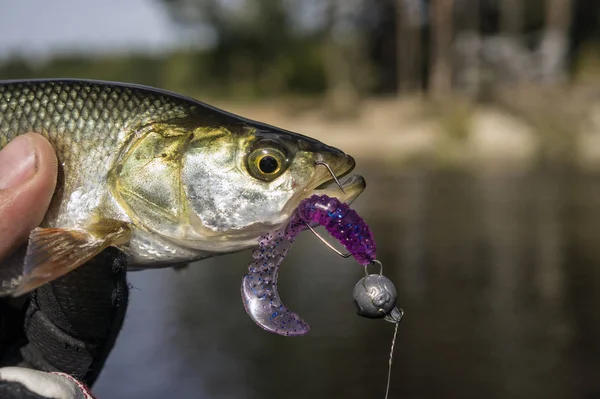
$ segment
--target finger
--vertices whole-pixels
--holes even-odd
[[[0,257],[3,257],[19,244],[26,240],[31,230],[40,224],[47,210],[56,185],[57,171],[57,158],[51,145],[45,138],[38,134],[28,133],[12,140],[5,148],[0,151]]]

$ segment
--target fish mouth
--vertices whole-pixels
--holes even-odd
[[[335,198],[350,205],[365,189],[366,185],[365,179],[360,175],[354,174],[343,180],[337,179],[339,180],[344,191],[342,191],[333,178],[329,181],[322,184],[312,191],[311,195],[324,195]]]
[[[350,204],[365,190],[366,186],[365,180],[361,175],[355,174],[348,176],[356,166],[355,160],[351,156],[347,155],[340,162],[336,162],[332,165],[327,163],[333,173],[341,184],[343,191],[340,188],[333,177],[329,172],[325,165],[318,165],[316,166],[322,168],[322,172],[326,172],[323,176],[324,181],[319,182],[309,195],[325,195],[336,198],[342,202]]]
[[[321,154],[312,161],[315,162],[312,183],[292,197],[287,203],[282,211],[282,215],[287,219],[296,209],[301,201],[309,198],[314,195],[322,196],[323,195],[337,199],[341,202],[349,205],[366,189],[366,183],[364,178],[360,175],[356,174],[348,176],[355,167],[355,160],[350,156],[345,154],[338,150],[335,154]],[[343,191],[337,184],[333,176],[339,181]]]

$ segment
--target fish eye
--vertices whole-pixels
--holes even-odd
[[[258,167],[261,172],[265,174],[272,174],[277,172],[280,168],[279,163],[276,158],[270,155],[265,155],[260,157],[258,161]]]
[[[272,181],[283,173],[287,166],[287,159],[282,151],[273,147],[264,147],[253,150],[248,156],[247,163],[249,173],[256,178],[265,181]]]

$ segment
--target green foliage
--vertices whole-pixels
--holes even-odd
[[[188,94],[201,93],[213,97],[255,98],[276,96],[292,92],[307,95],[320,94],[325,88],[325,80],[322,61],[322,49],[316,44],[307,41],[295,43],[288,52],[272,59],[269,63],[259,62],[247,52],[226,54],[225,60],[218,49],[195,51],[175,52],[158,57],[139,55],[92,57],[68,56],[57,57],[44,63],[33,63],[20,58],[14,58],[0,63],[0,79],[57,78],[82,78],[129,82],[153,86]]]
[[[324,49],[318,33],[300,35],[295,30],[292,12],[287,1],[259,0],[241,1],[236,9],[219,0],[161,0],[167,12],[184,28],[193,31],[204,27],[216,33],[216,42],[213,47],[201,50],[178,51],[158,56],[136,54],[89,57],[68,55],[59,56],[44,63],[33,63],[17,58],[0,64],[0,79],[69,77],[131,82],[163,88],[187,94],[198,94],[209,97],[250,98],[279,96],[293,92],[303,95],[321,94],[325,89]]]
[[[328,88],[335,92],[337,78],[343,87],[349,87],[359,96],[395,92],[398,87],[398,44],[396,25],[399,21],[395,7],[402,3],[395,0],[362,0],[350,2],[338,0],[155,0],[181,29],[190,35],[215,37],[210,48],[178,50],[160,55],[129,54],[97,56],[65,55],[43,62],[16,57],[0,63],[0,79],[68,77],[123,81],[159,87],[183,93],[211,97],[251,99],[294,95],[305,96],[323,95]],[[597,22],[588,15],[597,15],[598,3],[577,1],[572,24],[570,56],[575,77],[588,82],[598,75],[597,44]],[[522,4],[523,21],[521,42],[528,45],[535,43],[544,29],[546,0],[532,0]],[[416,91],[428,86],[432,42],[426,26],[422,26],[418,43],[419,51],[415,51],[420,70],[409,79],[418,80],[413,86]],[[498,30],[498,2],[481,2],[479,17],[480,33],[485,36],[502,34]],[[457,2],[455,32],[460,32],[459,22],[472,11],[467,2]],[[457,122],[456,137],[461,136],[462,127]],[[496,89],[493,81],[488,87]]]

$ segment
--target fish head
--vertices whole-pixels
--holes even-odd
[[[198,134],[189,144],[183,156],[182,169],[182,187],[186,195],[190,225],[199,238],[210,237],[213,247],[221,242],[226,252],[233,246],[255,245],[259,237],[269,231],[284,225],[302,200],[314,194],[319,193],[335,196],[345,202],[354,200],[365,188],[364,179],[357,177],[346,180],[344,190],[331,186],[333,178],[329,170],[320,163],[326,163],[336,176],[344,176],[354,168],[355,162],[352,157],[335,148],[301,135],[270,129],[259,129],[251,126],[232,132],[226,132],[213,138]]]
[[[238,123],[227,126],[199,127],[192,128],[177,126],[155,127],[138,139],[137,150],[130,150],[122,161],[122,167],[115,177],[114,192],[121,197],[134,221],[145,229],[186,248],[214,253],[228,253],[255,246],[260,236],[286,224],[301,201],[315,194],[324,194],[349,204],[365,189],[365,181],[360,175],[351,176],[342,182],[343,192],[334,182],[332,172],[338,179],[352,172],[355,165],[354,159],[340,150],[308,137],[259,123]]]

